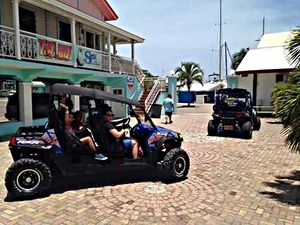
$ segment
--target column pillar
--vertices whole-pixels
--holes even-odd
[[[252,86],[253,90],[252,88],[253,91],[252,95],[253,105],[256,106],[257,104],[257,73],[254,73],[253,76],[253,85],[252,83],[253,87]]]
[[[70,21],[71,23],[71,37],[72,45],[73,53],[75,53],[74,48],[75,50],[76,42],[76,21],[73,17]],[[73,60],[73,66],[76,67],[77,67],[77,63],[76,60]]]
[[[19,0],[12,0],[13,6],[13,20],[15,32],[15,54],[17,59],[20,60],[21,60],[21,55],[20,36],[20,32],[19,15]]]
[[[24,126],[31,126],[33,125],[32,108],[32,83],[30,82],[19,82],[19,87],[18,91],[19,99],[19,112],[20,120],[23,121],[24,121]]]
[[[178,103],[177,94],[177,77],[174,76],[170,77],[171,76],[167,77],[168,81],[168,94],[172,94],[172,98],[174,102],[174,114],[177,114],[177,101]]]
[[[108,54],[109,68],[109,72],[113,71],[112,70],[112,65],[111,50],[111,35],[112,34],[108,33],[107,43],[108,47],[107,45],[108,50]]]
[[[135,51],[134,44],[134,40],[132,40],[131,43],[131,52],[132,66],[132,73],[134,76],[135,72]]]
[[[74,112],[78,110],[80,110],[80,97],[77,95],[71,95],[71,99],[73,103],[73,107],[74,105],[73,110]],[[77,84],[73,86],[79,86],[80,88],[80,84]]]

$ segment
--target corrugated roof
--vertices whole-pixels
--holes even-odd
[[[287,40],[289,40],[293,35],[291,31],[287,31],[289,32],[284,32],[274,33],[264,34],[259,43],[258,44],[257,48],[273,47],[280,46],[284,46],[287,44]]]
[[[287,55],[288,53],[285,49],[286,44],[288,40],[292,37],[292,32],[279,32],[281,33],[265,34],[262,38],[258,45],[258,48],[249,50],[244,58],[236,70],[235,74],[239,75],[243,74],[262,73],[287,72],[291,72],[295,67],[295,64],[290,64],[287,59]]]
[[[286,58],[287,53],[283,46],[282,47],[262,48],[250,50],[247,53],[245,57],[242,61],[238,67],[236,71],[236,75],[242,72],[253,71],[265,71],[276,70],[289,69],[293,69],[296,67],[293,65],[289,64],[289,63]]]

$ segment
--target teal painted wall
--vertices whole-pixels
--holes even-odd
[[[22,121],[18,121],[16,122],[4,122],[0,123],[0,136],[12,135],[13,134],[17,131],[20,126],[24,126],[24,122]]]
[[[227,87],[230,88],[237,88],[238,86],[238,77],[228,76],[227,83]]]

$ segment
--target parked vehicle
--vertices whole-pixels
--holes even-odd
[[[15,90],[0,90],[0,97],[8,97],[14,94],[15,92]]]
[[[32,93],[32,107],[33,119],[45,118],[48,117],[49,100],[50,94],[48,93]],[[18,93],[13,93],[10,97],[9,95],[8,101],[6,106],[6,110],[5,117],[9,120],[19,120],[19,113],[18,109],[19,103],[19,98]]]
[[[47,192],[53,176],[60,175],[66,176],[70,175],[93,174],[99,173],[108,175],[118,172],[126,175],[126,169],[135,169],[139,172],[141,167],[154,172],[161,169],[164,173],[168,177],[178,181],[186,178],[190,167],[190,160],[188,154],[181,147],[183,138],[180,133],[155,125],[140,103],[137,101],[118,96],[99,90],[75,86],[60,84],[54,84],[52,88],[50,96],[49,117],[48,123],[44,126],[26,127],[20,127],[10,140],[9,147],[14,162],[8,169],[6,173],[5,183],[8,193],[14,197],[35,197]],[[109,159],[105,161],[98,161],[94,159],[94,155],[86,145],[82,144],[77,137],[63,128],[57,107],[60,94],[77,95],[85,97],[88,102],[88,124],[99,147],[100,146],[103,153],[109,156]],[[111,152],[108,147],[108,140],[105,134],[102,115],[102,110],[105,105],[103,100],[118,102],[128,106],[132,117],[124,118],[114,122],[117,127],[128,128],[131,137],[136,139],[141,147],[144,153],[139,160],[132,160],[131,152]],[[141,117],[135,113],[134,107],[140,107],[144,113]],[[44,136],[51,137],[51,143],[45,140]],[[134,127],[129,125],[135,122]]]
[[[226,89],[221,89],[216,92],[216,98],[215,103],[213,107],[213,113],[212,115],[213,119],[208,122],[207,131],[211,136],[229,132],[234,133],[238,133],[242,135],[245,139],[252,139],[252,130],[259,130],[261,126],[261,121],[253,107],[252,99],[250,92],[245,89],[237,88],[224,88]]]

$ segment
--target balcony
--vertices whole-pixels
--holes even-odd
[[[71,67],[90,69],[107,72],[115,73],[136,75],[136,68],[138,65],[135,61],[130,58],[123,57],[106,52],[93,49],[78,45],[74,45],[71,43],[33,33],[22,31],[20,33],[20,42],[16,44],[16,33],[13,28],[0,25],[0,56],[3,58],[19,59],[20,60],[63,65]],[[19,46],[20,53],[16,52]]]

